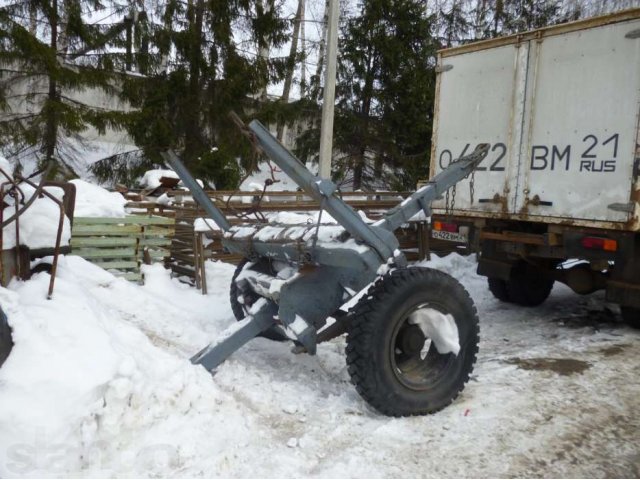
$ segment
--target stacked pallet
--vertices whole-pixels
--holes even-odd
[[[75,217],[73,225],[71,243],[73,254],[81,256],[87,260],[128,280],[143,282],[143,277],[140,268],[140,264],[162,261],[171,256],[170,249],[171,243],[175,230],[175,219],[162,216],[150,216],[132,215],[122,218],[109,218]]]

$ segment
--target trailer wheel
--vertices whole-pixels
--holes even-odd
[[[230,302],[233,313],[237,321],[244,319],[250,306],[260,297],[253,292],[243,294],[244,304],[241,304],[238,299],[240,292],[236,284],[236,279],[248,261],[247,259],[243,259],[237,266],[232,278],[230,289]],[[259,335],[260,336],[275,341],[289,341],[290,339],[280,327],[274,326]]]
[[[489,277],[488,279],[488,286],[490,291],[495,298],[503,302],[511,302],[508,291],[507,286],[507,282],[501,279]]]
[[[418,267],[397,270],[379,279],[368,291],[365,298],[355,306],[352,319],[349,323],[346,349],[348,369],[352,382],[361,396],[372,406],[383,414],[394,416],[418,415],[436,412],[450,404],[463,389],[473,369],[478,351],[479,327],[476,309],[468,293],[457,280],[440,271]],[[420,312],[429,314],[434,311],[454,318],[460,349],[458,353],[439,353],[434,338],[428,338],[420,327],[412,321],[413,315]]]
[[[622,317],[625,323],[634,328],[640,329],[640,309],[632,307],[622,306],[620,308]]]
[[[519,305],[526,306],[537,306],[543,303],[549,296],[555,282],[553,278],[546,276],[543,272],[524,261],[520,261],[512,268],[510,280],[506,282],[507,292],[510,301]]]
[[[13,343],[12,338],[11,329],[8,323],[7,317],[0,306],[0,367],[1,367],[9,355],[13,347]]]

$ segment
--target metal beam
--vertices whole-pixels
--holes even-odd
[[[423,212],[430,217],[431,202],[440,196],[472,172],[486,156],[490,148],[490,144],[479,144],[472,153],[453,162],[449,166],[439,173],[429,182],[397,206],[387,212],[382,219],[375,223],[374,226],[381,227],[392,232],[406,223],[419,212]]]
[[[178,175],[184,184],[190,191],[194,199],[206,212],[222,230],[227,231],[232,227],[225,216],[213,203],[201,186],[197,182],[183,164],[178,157],[171,149],[160,154],[166,162],[170,164],[173,169]]]
[[[199,352],[191,358],[191,363],[201,365],[208,371],[212,371],[225,361],[228,357],[258,335],[266,330],[275,324],[275,316],[277,313],[277,306],[271,302],[266,302],[258,312],[253,315],[233,324],[219,336],[221,337]]]
[[[394,236],[382,231],[372,228],[363,221],[359,214],[342,200],[333,194],[338,189],[330,180],[322,179],[311,174],[304,164],[299,160],[271,135],[267,128],[257,120],[253,120],[248,126],[255,135],[265,153],[293,180],[308,194],[321,204],[324,209],[355,239],[362,241],[374,249],[379,255],[382,262],[384,262],[393,255],[394,250],[398,247],[398,243]]]

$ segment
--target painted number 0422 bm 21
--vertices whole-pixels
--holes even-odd
[[[602,140],[594,134],[589,134],[584,137],[581,144],[577,146],[568,145],[560,146],[535,145],[531,147],[530,164],[530,170],[557,170],[599,173],[615,172],[618,154],[619,134],[616,133]]]
[[[532,171],[541,171],[545,170],[558,171],[571,171],[598,173],[615,172],[619,148],[619,134],[616,133],[602,140],[594,134],[589,134],[584,137],[580,145],[533,145],[530,150],[529,161],[529,166]],[[489,154],[475,170],[479,171],[500,172],[505,171],[507,148],[503,142],[493,144]],[[455,157],[450,149],[443,149],[438,158],[439,168],[444,169],[455,159],[465,156],[471,152],[471,144],[466,144],[462,151]]]

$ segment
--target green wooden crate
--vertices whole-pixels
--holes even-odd
[[[145,258],[154,262],[162,260],[170,255],[171,240],[175,233],[175,219],[166,217],[156,216],[131,215],[123,218],[75,217],[73,225],[71,242],[72,253],[80,256],[105,269],[112,271],[117,275],[132,281],[143,282],[143,277],[140,267]]]

